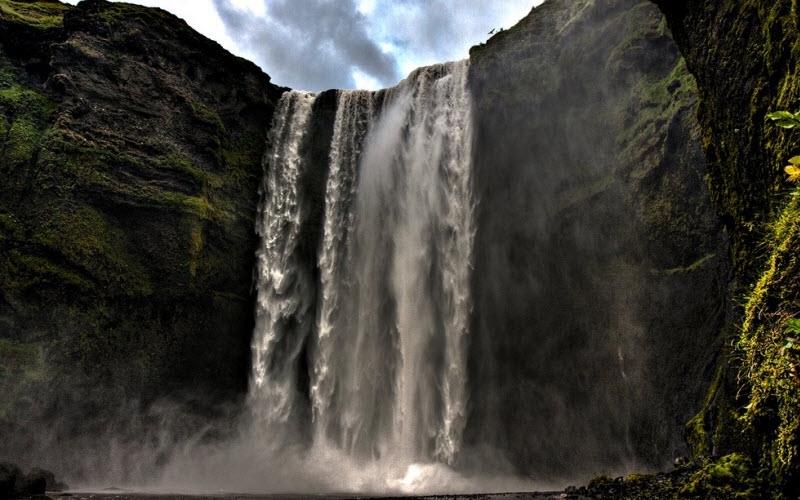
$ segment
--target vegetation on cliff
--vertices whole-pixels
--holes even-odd
[[[233,56],[165,11],[93,0],[72,7],[53,1],[0,0],[0,313],[0,388],[6,389],[0,405],[0,427],[9,438],[2,446],[6,453],[30,448],[29,435],[12,432],[34,416],[57,413],[82,419],[115,411],[113,406],[123,400],[151,401],[165,396],[195,399],[200,409],[241,396],[247,383],[253,305],[250,284],[256,241],[253,229],[265,136],[274,105],[282,92],[255,65]]]
[[[692,72],[697,78],[700,97],[698,112],[709,169],[709,184],[716,209],[723,217],[731,238],[736,279],[732,292],[738,304],[736,318],[726,338],[726,358],[704,408],[687,428],[694,453],[721,455],[739,451],[752,459],[752,467],[771,496],[794,496],[800,492],[800,454],[797,446],[800,427],[800,380],[797,375],[798,355],[795,343],[796,333],[789,327],[800,312],[800,275],[798,225],[798,199],[791,196],[784,171],[787,160],[800,152],[797,132],[775,127],[767,117],[779,110],[796,111],[800,105],[800,81],[797,77],[800,54],[800,18],[793,3],[753,0],[740,2],[684,0],[679,2],[658,1]]]

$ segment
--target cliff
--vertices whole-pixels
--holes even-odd
[[[777,127],[765,116],[772,111],[797,111],[800,97],[800,81],[797,77],[800,58],[800,21],[795,2],[704,0],[657,1],[698,84],[700,101],[698,112],[709,171],[709,185],[716,210],[722,215],[731,238],[733,260],[736,276],[732,292],[738,304],[736,326],[726,337],[727,355],[719,376],[710,393],[705,408],[688,428],[694,453],[722,455],[736,450],[752,457],[761,480],[771,488],[771,495],[797,495],[800,490],[800,455],[797,450],[800,421],[797,368],[800,361],[791,326],[800,306],[800,269],[797,262],[799,209],[795,192],[782,169],[798,151],[798,132]]]
[[[608,464],[635,463],[639,468],[662,467],[684,452],[682,426],[696,411],[713,376],[727,312],[728,251],[726,238],[712,207],[705,182],[705,165],[695,113],[696,87],[660,13],[649,1],[546,1],[513,28],[499,33],[470,52],[472,85],[475,102],[475,187],[478,206],[474,281],[475,307],[471,337],[471,378],[494,388],[475,393],[468,431],[475,442],[490,442],[526,471],[551,476],[615,472]]]
[[[236,58],[165,11],[100,1],[84,1],[74,8],[54,1],[2,1],[0,8],[0,266],[0,429],[25,449],[32,437],[12,431],[37,416],[59,416],[67,427],[112,417],[121,401],[193,400],[200,411],[237,398],[246,391],[253,304],[250,282],[257,242],[253,227],[262,173],[261,158],[273,108],[282,91],[255,64]]]

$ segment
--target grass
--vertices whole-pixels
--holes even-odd
[[[72,6],[56,2],[22,2],[10,0],[0,0],[0,13],[3,17],[12,19],[25,24],[44,29],[53,28],[60,28],[63,24],[63,15]]]

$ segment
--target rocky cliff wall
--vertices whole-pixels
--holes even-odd
[[[52,1],[0,1],[0,258],[0,409],[0,426],[9,437],[16,426],[36,416],[66,417],[74,412],[76,429],[96,417],[108,421],[121,401],[194,400],[200,410],[238,397],[246,391],[253,312],[251,279],[256,243],[254,226],[265,134],[281,91],[254,64],[235,57],[164,11],[101,1],[84,1],[75,8]],[[2,444],[13,449],[13,439]]]
[[[797,495],[800,490],[800,457],[798,441],[800,422],[797,368],[800,361],[790,326],[800,309],[800,270],[798,259],[800,220],[795,188],[787,182],[783,167],[800,151],[797,130],[777,128],[765,115],[778,110],[797,112],[799,105],[800,20],[796,2],[791,1],[655,0],[665,14],[690,71],[697,77],[699,92],[698,114],[709,171],[709,185],[716,210],[722,215],[731,237],[736,276],[732,292],[738,307],[736,326],[727,337],[727,359],[708,397],[707,405],[688,428],[694,453],[720,455],[739,450],[752,458],[760,479],[772,489],[772,495]]]
[[[468,430],[476,443],[488,441],[508,454],[525,470],[551,475],[610,471],[608,464],[636,463],[639,467],[662,466],[683,453],[682,426],[695,412],[712,377],[727,311],[728,252],[726,238],[711,205],[705,182],[705,166],[695,114],[696,88],[660,14],[648,1],[599,1],[545,2],[517,25],[471,50],[471,75],[475,101],[475,185],[478,208],[474,281],[475,305],[470,376],[491,389],[476,394]]]

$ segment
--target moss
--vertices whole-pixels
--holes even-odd
[[[31,161],[40,144],[41,136],[41,131],[37,129],[34,123],[26,119],[14,121],[11,125],[7,133],[5,142],[3,145],[2,152],[5,157],[4,160],[7,165],[19,165]]]
[[[2,155],[0,166],[11,167],[29,163],[39,149],[44,131],[50,122],[57,108],[57,103],[45,93],[26,87],[17,83],[12,83],[4,87],[0,86],[0,108],[2,119],[0,123],[0,151]]]
[[[26,1],[0,0],[0,11],[3,17],[7,17],[19,22],[39,28],[52,28],[61,27],[63,23],[63,15],[71,6],[59,2],[45,1]]]
[[[15,7],[15,17],[0,11],[0,185],[0,334],[26,341],[44,338],[48,365],[60,374],[69,374],[58,387],[91,385],[101,397],[83,396],[80,390],[67,392],[99,412],[126,398],[142,401],[177,393],[219,391],[224,400],[246,391],[249,335],[253,324],[249,282],[256,238],[252,231],[263,141],[279,92],[269,85],[269,78],[251,63],[244,64],[164,11],[112,2],[84,2],[74,8],[51,2],[65,13],[62,29],[50,29],[45,19],[23,19],[18,5],[39,3],[0,0],[0,5]],[[16,415],[25,415],[31,407],[18,401]],[[63,391],[48,387],[45,392],[60,398]],[[216,395],[203,398],[208,406],[220,400]]]
[[[581,184],[570,190],[565,192],[556,209],[557,213],[574,207],[579,206],[613,187],[615,180],[613,175],[607,175],[591,183]]]
[[[797,255],[800,250],[800,202],[794,197],[773,224],[766,243],[770,250],[765,270],[747,298],[741,336],[737,349],[743,361],[740,377],[745,389],[749,391],[749,402],[743,421],[763,436],[763,460],[771,481],[782,484],[796,480],[800,465],[798,435],[800,431],[800,354],[791,341],[795,335],[785,332],[787,319],[795,317],[800,309],[800,294],[796,284],[800,276],[800,262]]]
[[[49,122],[53,114],[58,109],[58,104],[45,92],[24,85],[19,83],[14,82],[4,85],[0,85],[0,103],[5,109],[6,115],[13,117],[18,116],[27,116],[41,125],[46,122]]]
[[[691,475],[687,481],[683,484],[678,493],[678,497],[689,498],[750,499],[758,496],[757,484],[754,478],[751,460],[740,454],[734,453],[713,461],[707,461],[701,469]]]
[[[194,196],[186,195],[182,193],[166,191],[154,192],[154,199],[160,203],[171,206],[190,213],[202,219],[209,220],[217,220],[223,218],[223,215],[216,210],[205,196]]]
[[[663,272],[665,275],[670,276],[681,274],[689,273],[697,270],[702,268],[710,261],[716,257],[716,254],[711,253],[703,256],[697,260],[684,267],[680,267],[669,269]]]
[[[79,191],[96,191],[110,197],[118,197],[145,205],[164,206],[192,213],[205,219],[216,219],[221,220],[225,218],[209,201],[205,195],[194,196],[176,190],[170,180],[162,183],[151,181],[153,169],[147,160],[119,150],[112,143],[92,144],[57,129],[45,137],[37,173],[39,185],[43,187],[53,187],[62,192]],[[219,182],[213,175],[204,173],[184,160],[169,156],[161,159],[155,158],[155,164],[178,170],[199,183],[215,184]]]
[[[744,443],[748,443],[751,439],[749,431],[743,424],[740,418],[743,404],[736,395],[737,387],[731,387],[730,383],[733,378],[730,373],[732,370],[729,361],[721,363],[718,367],[716,375],[698,413],[686,423],[684,430],[684,436],[692,456],[696,459],[701,459],[729,453],[735,449],[744,449]],[[723,335],[730,338],[734,335]]]
[[[709,428],[709,413],[712,409],[721,381],[720,377],[724,377],[724,370],[722,366],[718,371],[718,375],[711,389],[707,392],[706,399],[703,404],[700,411],[685,424],[684,435],[686,442],[693,457],[707,457],[712,455],[713,447],[713,428]]]
[[[189,103],[192,115],[198,122],[210,128],[212,132],[222,134],[227,134],[225,126],[216,111],[199,101],[190,101]]]
[[[0,393],[4,394],[0,401],[0,423],[11,419],[15,416],[15,412],[21,405],[21,400],[25,399],[30,386],[44,379],[45,375],[43,359],[43,350],[41,344],[35,342],[26,343],[0,338]]]
[[[32,291],[44,285],[52,285],[73,287],[80,291],[85,292],[93,289],[94,285],[90,279],[78,271],[67,267],[58,262],[36,255],[25,253],[15,248],[7,256],[8,261],[2,282],[3,288],[11,293]]]
[[[642,140],[637,138],[642,135],[652,135],[656,124],[664,124],[674,114],[676,110],[692,104],[696,95],[696,84],[693,77],[689,72],[684,59],[680,58],[669,74],[662,79],[654,81],[640,80],[636,82],[632,92],[634,98],[640,100],[641,104],[637,108],[636,121],[625,127],[620,135],[615,139],[620,143],[633,147]]]
[[[222,154],[225,164],[229,171],[233,170],[236,176],[251,176],[253,171],[252,166],[256,166],[260,165],[263,146],[260,144],[264,141],[259,139],[252,141],[239,141],[239,143],[228,144],[224,146]]]
[[[129,295],[148,295],[153,293],[146,272],[140,263],[136,262],[125,250],[128,246],[124,234],[118,229],[114,228],[102,214],[88,206],[65,207],[42,220],[33,233],[31,240],[54,252],[62,254],[72,266],[83,269],[96,281],[102,284],[106,293]]]
[[[770,250],[766,268],[761,274],[751,293],[747,297],[742,328],[744,346],[746,350],[748,341],[752,341],[757,323],[767,295],[774,286],[779,268],[786,257],[792,257],[790,252],[794,250],[792,246],[796,243],[795,239],[800,228],[800,204],[795,196],[772,225],[770,234],[766,238],[765,244],[769,246]]]
[[[220,188],[223,183],[223,179],[218,175],[206,171],[198,167],[186,159],[173,155],[167,155],[161,164],[168,168],[173,169],[190,175],[199,185],[205,188]]]
[[[113,5],[104,5],[92,14],[96,16],[109,26],[125,26],[136,25],[131,22],[125,22],[137,19],[146,20],[151,19],[158,22],[171,15],[165,11],[159,9],[145,8],[139,5],[115,2]],[[139,32],[134,32],[133,36],[140,36]]]
[[[189,272],[192,277],[197,276],[198,261],[204,246],[203,231],[203,225],[201,219],[195,219],[190,221],[189,250]]]
[[[650,480],[652,476],[647,474],[633,473],[625,477],[624,480],[627,483],[631,483],[635,484],[638,483],[642,483]]]
[[[5,137],[7,136],[10,126],[10,125],[5,114],[0,114],[0,137],[6,138]]]
[[[594,489],[610,483],[614,483],[614,479],[609,476],[604,474],[594,477],[589,481],[588,486],[589,489]]]

